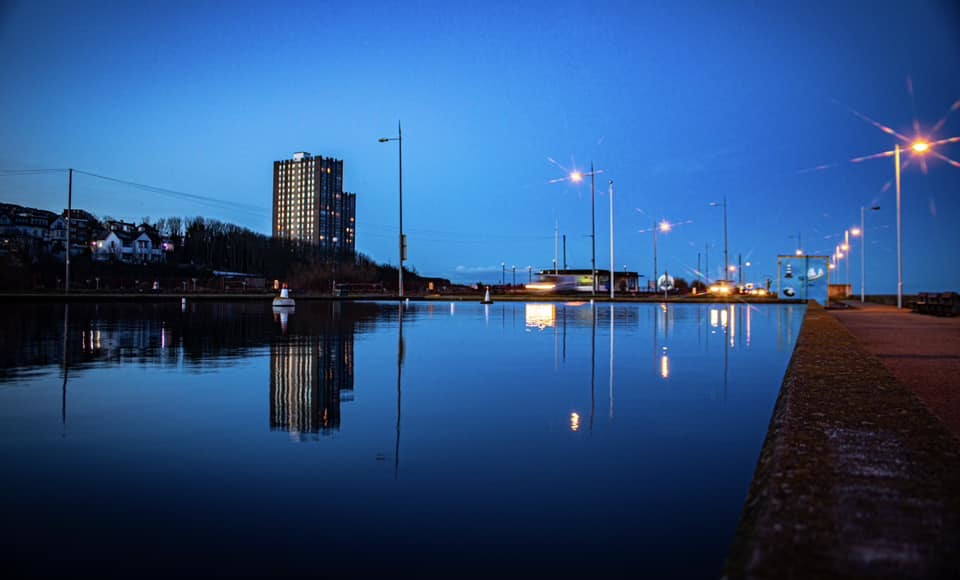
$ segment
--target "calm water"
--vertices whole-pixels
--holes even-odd
[[[0,443],[3,570],[27,574],[167,575],[200,568],[226,574],[494,576],[547,575],[717,577],[735,528],[804,311],[800,306],[625,305],[541,304],[411,303],[400,312],[398,304],[301,302],[292,314],[275,314],[266,303],[129,304],[13,305],[0,306]]]

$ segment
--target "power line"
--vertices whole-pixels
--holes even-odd
[[[92,177],[125,185],[138,189],[146,191],[176,198],[183,199],[219,207],[222,209],[237,209],[258,215],[265,215],[264,207],[237,202],[231,202],[211,197],[188,193],[134,182],[117,178],[93,173],[77,169],[73,169],[75,173],[86,175]]]
[[[9,176],[32,175],[38,175],[60,173],[64,173],[69,170],[62,168],[47,168],[45,169],[20,169],[16,170],[10,169],[0,169],[0,177]]]

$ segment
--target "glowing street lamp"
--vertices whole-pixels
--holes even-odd
[[[897,305],[898,309],[902,309],[903,282],[903,274],[902,267],[903,263],[902,252],[902,222],[901,199],[901,175],[900,146],[898,142],[894,148],[895,166],[896,192],[896,206],[897,214],[896,218],[897,230],[897,269],[898,275],[897,298]],[[912,143],[911,147],[914,152],[918,154],[924,154],[928,152],[930,148],[930,144],[925,141],[919,140]]]
[[[669,233],[673,227],[667,220],[663,220],[658,223],[654,222],[653,233],[654,266],[654,284],[657,284],[658,276],[658,269],[657,248],[658,232]]]
[[[584,177],[590,176],[591,180],[591,259],[592,281],[592,294],[596,294],[597,283],[596,268],[595,228],[595,176],[596,172],[592,161],[590,171],[587,175],[580,171],[573,171],[569,173],[569,180],[575,183],[579,183],[583,181]]]
[[[929,141],[927,138],[937,133],[944,125],[949,115],[960,107],[960,99],[950,107],[946,113],[932,128],[926,136],[919,135],[919,122],[915,121],[914,125],[916,132],[912,138],[904,135],[856,111],[851,109],[850,112],[889,135],[894,136],[919,158],[922,169],[926,174],[927,165],[924,156],[929,154],[955,167],[960,168],[960,161],[950,158],[934,149],[940,146],[960,142],[960,136],[951,137]],[[854,163],[880,158],[893,156],[895,160],[895,166],[897,221],[897,267],[898,277],[897,304],[898,310],[902,308],[903,281],[901,191],[901,173],[902,167],[900,159],[901,143],[895,143],[894,150],[859,157],[849,160]],[[908,79],[910,93],[913,94],[912,83]]]

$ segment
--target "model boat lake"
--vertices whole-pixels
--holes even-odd
[[[367,303],[299,300],[294,309],[274,309],[266,302],[8,304],[3,306],[0,387],[0,441],[3,562],[18,575],[90,574],[139,576],[202,569],[228,574],[299,572],[311,575],[513,576],[530,571],[543,575],[717,577],[739,519],[772,411],[805,312],[802,306],[545,303]]]

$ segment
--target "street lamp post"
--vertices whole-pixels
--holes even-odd
[[[724,194],[722,202],[711,202],[709,205],[713,207],[721,206],[723,210],[724,238],[724,268],[723,268],[725,279],[728,274],[729,265],[728,248],[728,239],[727,216],[727,204],[726,197]]]
[[[516,286],[516,272],[517,268],[516,265],[513,265],[512,268],[512,272],[513,278],[512,285],[515,286]]]
[[[897,273],[898,277],[897,292],[897,308],[902,309],[903,278],[902,269],[902,235],[901,212],[901,173],[900,150],[899,142],[895,146],[895,168],[896,190],[896,219],[897,241]]]
[[[399,257],[398,280],[398,297],[403,298],[403,264],[406,257],[406,240],[403,231],[403,224],[402,167],[402,130],[400,121],[398,121],[398,133],[397,137],[387,138],[380,138],[378,141],[382,143],[394,141],[398,142],[399,175],[398,179],[399,195]]]
[[[614,300],[614,270],[615,266],[614,257],[614,220],[613,205],[614,183],[612,179],[609,182],[609,201],[610,233],[610,268],[609,287],[610,299]]]
[[[850,251],[850,242],[849,244],[850,232],[848,228],[844,233],[844,243],[842,247],[843,251],[849,256],[851,252]],[[850,266],[850,262],[849,257],[846,263],[846,277],[845,282],[850,285],[850,275],[849,270]]]
[[[501,286],[505,285],[505,262],[501,262]]]
[[[592,161],[590,170],[591,184],[591,260],[592,282],[592,294],[595,295],[597,287],[596,264],[595,231],[595,176],[596,172]],[[569,179],[574,182],[578,182],[582,181],[584,174],[578,171],[570,172]]]
[[[865,303],[865,245],[866,247],[865,238],[865,206],[861,206],[861,224],[859,232],[861,247],[861,304]],[[875,211],[881,208],[877,205],[873,205],[870,209]]]
[[[653,231],[653,255],[654,267],[653,278],[655,286],[658,282],[658,232],[668,233],[671,229],[671,224],[665,220],[659,223],[654,222]]]
[[[592,252],[591,256],[592,274],[592,294],[596,294],[597,285],[596,266],[595,241],[595,172],[593,162],[591,162],[591,169],[590,173],[591,177],[591,236]]]
[[[654,284],[657,284],[658,274],[657,253],[658,225],[655,220],[653,230],[653,276]]]

